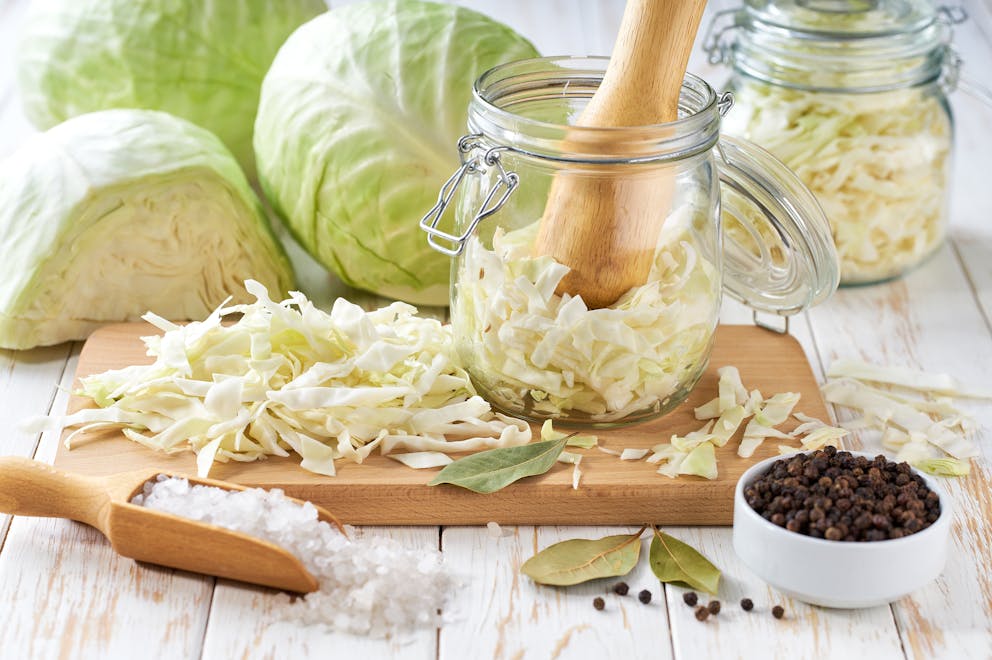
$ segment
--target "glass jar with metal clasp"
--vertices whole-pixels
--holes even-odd
[[[705,81],[688,74],[682,86],[678,121],[654,126],[602,129],[570,125],[598,87],[609,61],[605,58],[544,58],[510,63],[488,71],[476,82],[469,110],[468,134],[457,143],[463,164],[442,188],[437,205],[420,221],[433,247],[455,258],[451,283],[451,320],[459,357],[481,394],[501,411],[532,420],[552,418],[571,424],[602,427],[641,421],[669,412],[687,396],[707,365],[723,290],[757,309],[786,317],[826,298],[837,286],[837,262],[827,223],[814,199],[793,174],[764,151],[745,142],[720,136],[720,119],[733,103],[729,95],[717,95]],[[654,258],[647,279],[604,308],[591,308],[580,296],[556,291],[569,267],[535,251],[535,240],[554,180],[570,178],[673,187],[668,205],[653,210],[660,215],[660,233],[650,246]],[[722,241],[721,219],[740,227],[733,240]],[[454,228],[445,227],[444,210],[454,204]]]
[[[711,63],[726,63],[733,68],[728,88],[736,98],[735,112],[725,121],[724,132],[759,143],[793,170],[815,194],[829,220],[841,264],[841,284],[875,283],[899,276],[934,253],[944,241],[948,218],[953,122],[947,96],[957,85],[960,60],[951,48],[951,26],[966,17],[961,9],[937,8],[928,0],[746,0],[742,7],[715,15],[704,44]]]

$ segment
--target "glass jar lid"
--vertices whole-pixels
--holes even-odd
[[[747,0],[743,9],[751,20],[772,27],[776,27],[828,38],[873,38],[919,32],[936,20],[937,12],[929,0]]]
[[[876,92],[928,83],[939,79],[952,59],[947,57],[952,25],[965,19],[963,10],[944,7],[938,8],[926,0],[746,0],[743,7],[718,14],[711,23],[704,46],[712,63],[729,63],[747,75],[779,85],[821,91]]]
[[[722,210],[724,289],[727,294],[755,310],[788,317],[823,301],[836,290],[839,282],[839,262],[827,219],[813,195],[787,167],[769,153],[750,142],[722,136],[717,148]]]

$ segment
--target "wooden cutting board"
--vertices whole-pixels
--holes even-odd
[[[437,470],[414,470],[386,457],[372,455],[361,465],[338,461],[336,478],[302,471],[294,458],[276,458],[250,463],[215,464],[209,476],[246,485],[285,489],[286,494],[325,506],[346,523],[440,525],[500,523],[507,524],[686,524],[730,525],[732,518],[733,491],[738,478],[750,464],[777,453],[778,441],[768,439],[750,460],[736,456],[741,430],[725,447],[717,449],[719,477],[712,481],[686,475],[674,480],[656,473],[657,466],[643,461],[624,461],[595,449],[570,451],[583,454],[581,487],[572,489],[572,465],[558,464],[548,474],[519,481],[498,492],[484,495],[449,486],[426,487]],[[829,417],[814,376],[798,341],[754,326],[720,326],[708,369],[685,404],[663,418],[626,428],[596,432],[603,446],[617,450],[628,447],[647,448],[702,426],[691,410],[717,395],[717,366],[737,365],[746,388],[757,388],[766,396],[789,390],[803,395],[796,410],[827,421]],[[154,467],[173,472],[195,474],[194,456],[190,451],[167,456],[126,440],[118,431],[106,430],[78,437],[70,451],[60,444],[54,465],[67,470],[96,475]],[[107,326],[92,335],[81,352],[76,378],[110,369],[150,362],[139,337],[156,331],[148,324],[138,323]],[[70,412],[89,405],[88,400],[73,396],[68,404]],[[798,424],[791,419],[780,427],[787,431]]]

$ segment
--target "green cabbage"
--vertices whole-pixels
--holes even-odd
[[[298,29],[280,50],[263,84],[255,132],[255,147],[260,179],[272,204],[302,246],[349,285],[419,304],[447,305],[450,259],[429,249],[416,222],[434,203],[439,187],[459,165],[455,142],[466,132],[467,110],[475,77],[499,63],[537,55],[531,44],[508,28],[476,12],[454,6],[408,0],[364,3],[335,9]]]
[[[284,291],[293,285],[293,271],[240,167],[222,143],[212,134],[186,121],[164,113],[142,110],[110,110],[79,116],[31,139],[0,165],[0,171],[0,348],[26,348],[83,338],[102,323],[137,319],[150,306],[174,320],[200,318],[230,295],[242,292],[243,279],[255,277],[274,290]]]
[[[544,417],[566,417],[600,423],[619,421],[631,416],[656,414],[670,408],[694,385],[707,360],[720,300],[720,275],[712,263],[693,246],[699,242],[692,234],[692,210],[687,204],[671,214],[664,224],[648,282],[625,293],[612,307],[589,310],[580,297],[559,296],[554,291],[568,269],[549,256],[534,257],[531,250],[539,222],[507,233],[497,230],[491,251],[475,236],[469,239],[460,267],[452,317],[460,357],[487,398],[502,409]]]
[[[327,9],[321,0],[52,0],[31,3],[18,50],[19,81],[27,115],[38,128],[48,128],[79,114],[113,108],[141,108],[165,111],[189,120],[217,134],[249,172],[253,171],[252,130],[261,82],[280,45],[296,27]]]
[[[794,170],[816,196],[830,222],[845,283],[874,282],[898,275],[936,250],[945,236],[947,205],[946,191],[952,135],[948,110],[938,96],[919,88],[873,93],[832,93],[785,88],[742,77],[735,89],[736,107],[723,121],[724,130],[760,144]],[[739,238],[734,225],[728,223],[726,230]]]

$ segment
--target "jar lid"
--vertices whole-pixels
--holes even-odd
[[[937,19],[937,12],[932,2],[924,0],[748,0],[743,8],[752,21],[759,21],[767,25],[829,38],[868,38],[889,36],[919,31],[931,24]]]
[[[721,184],[721,201],[724,244],[724,289],[729,295],[756,310],[786,316],[795,314],[826,299],[838,287],[840,266],[827,219],[815,198],[792,171],[766,151],[749,142],[722,136],[718,145],[718,167]]]

